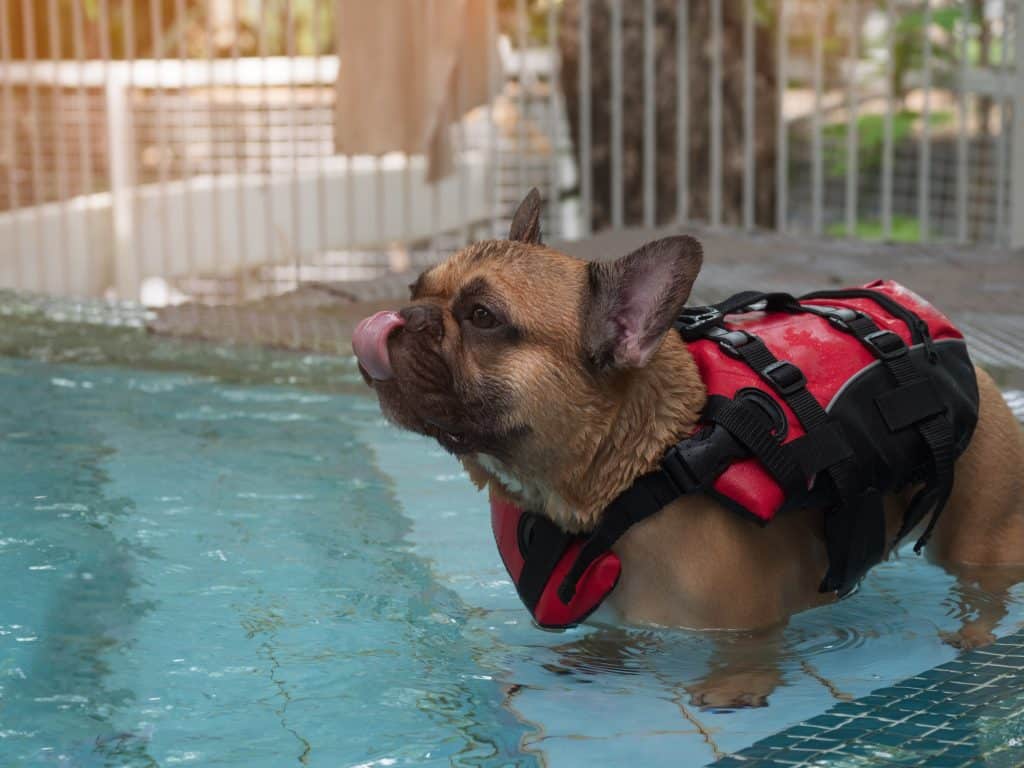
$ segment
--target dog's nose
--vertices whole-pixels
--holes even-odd
[[[430,304],[416,304],[404,308],[398,313],[405,321],[404,331],[415,333],[428,332],[439,338],[443,337],[444,327],[442,310],[437,306]]]

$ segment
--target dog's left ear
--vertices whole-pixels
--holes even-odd
[[[531,244],[541,244],[541,237],[540,220],[542,209],[542,201],[539,191],[534,186],[519,205],[513,216],[508,239],[514,241],[518,241]]]
[[[592,361],[600,367],[637,368],[645,366],[684,306],[702,264],[702,247],[696,239],[688,236],[675,236],[647,243],[639,249],[613,262],[593,262],[589,264],[589,294],[585,311],[584,330],[584,346]]]

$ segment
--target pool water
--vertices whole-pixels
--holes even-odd
[[[787,628],[783,683],[764,708],[707,712],[691,705],[685,687],[707,674],[714,638],[692,632],[590,628],[548,634],[532,626],[501,566],[490,533],[485,503],[451,458],[430,442],[387,426],[371,397],[278,386],[240,387],[206,376],[0,359],[0,683],[0,766],[263,766],[544,765],[623,764],[641,757],[644,766],[698,766],[825,710],[842,697],[857,696],[953,658],[955,651],[938,640],[938,631],[956,629],[959,607],[950,576],[909,554],[874,569],[858,594],[837,605],[802,614]],[[1010,632],[1024,616],[1018,600],[998,632]]]

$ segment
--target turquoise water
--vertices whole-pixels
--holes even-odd
[[[712,712],[691,707],[684,687],[707,673],[712,638],[697,633],[584,628],[556,635],[534,629],[506,577],[491,540],[485,504],[451,458],[429,442],[387,426],[371,398],[285,387],[243,387],[196,375],[0,359],[0,679],[0,766],[333,766],[622,764],[642,756],[644,766],[697,766],[825,710],[843,696],[860,695],[954,657],[936,631],[955,629],[957,608],[949,576],[910,555],[876,568],[859,593],[841,604],[798,616],[787,632],[783,684],[764,709]],[[1000,629],[1006,633],[1024,617],[1018,603]]]

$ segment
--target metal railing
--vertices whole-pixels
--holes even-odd
[[[455,173],[438,184],[426,183],[426,160],[419,155],[340,156],[333,145],[335,82],[346,52],[334,50],[333,20],[345,4],[326,0],[148,0],[0,0],[0,286],[53,294],[133,298],[156,304],[182,300],[237,301],[283,290],[307,280],[347,280],[415,266],[475,237],[499,233],[516,200],[531,186],[540,186],[549,202],[547,232],[566,238],[587,237],[599,229],[701,222],[709,226],[896,240],[977,242],[1024,248],[1024,0],[781,0],[771,3],[713,0],[483,0],[490,30],[501,40],[489,63],[490,103],[454,125]]]
[[[754,154],[758,135],[773,128],[758,122],[755,95],[759,49],[774,45],[775,94],[773,228],[858,237],[866,216],[876,220],[880,240],[901,239],[894,222],[912,219],[920,240],[987,241],[1024,247],[1023,217],[1008,213],[1024,211],[1024,120],[1010,117],[1024,115],[1024,77],[1014,62],[1024,60],[1024,36],[1014,33],[1015,19],[1024,18],[1024,3],[1014,0],[986,3],[921,1],[778,2],[771,20],[760,19],[755,2],[668,3],[579,0],[579,74],[582,120],[577,131],[585,220],[596,199],[588,169],[592,155],[592,58],[584,54],[591,47],[593,13],[607,6],[610,70],[610,226],[655,222],[655,181],[663,170],[655,168],[654,17],[661,23],[670,4],[674,8],[676,114],[660,109],[656,119],[672,119],[676,125],[676,219],[752,229],[755,225],[755,190],[761,170]],[[642,119],[641,215],[631,222],[623,219],[623,159],[625,152],[622,130],[624,94],[622,80],[624,9],[633,11],[632,27],[643,27],[643,110],[624,109],[632,119]],[[742,135],[731,151],[742,160],[740,173],[723,172],[725,122],[742,123]],[[730,86],[740,115],[723,113],[723,60],[741,60]],[[696,177],[691,171],[694,127],[706,133],[707,171]],[[700,39],[707,39],[707,53],[692,45],[694,8],[706,8]],[[742,33],[731,38],[739,47],[726,49],[721,32],[725,10]],[[706,101],[696,104],[686,91],[702,78],[707,78]],[[862,140],[865,126],[882,133],[867,159]],[[949,182],[955,199],[937,215],[942,189]],[[695,216],[690,199],[704,187],[706,202]],[[998,58],[976,62],[980,45]],[[732,216],[723,211],[723,198],[735,198]],[[862,43],[867,26],[875,37],[868,51]],[[984,103],[984,119],[968,108],[971,103]],[[666,43],[656,53],[663,57],[672,53]],[[906,180],[911,180],[913,200],[907,200]],[[952,114],[936,110],[937,100]]]

